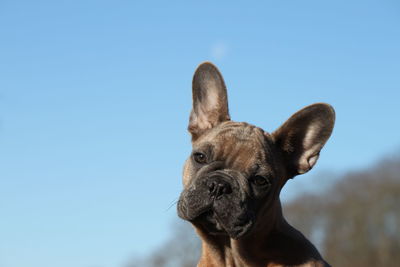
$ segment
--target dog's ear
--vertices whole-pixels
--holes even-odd
[[[282,152],[288,172],[289,176],[292,177],[296,175],[305,173],[311,169],[315,164],[319,156],[320,151],[330,136],[332,132],[335,120],[335,114],[334,110],[330,105],[322,103],[317,103],[304,108],[293,115],[279,128],[272,134],[275,143]]]
[[[212,128],[224,121],[230,120],[228,108],[227,93],[225,84],[222,76],[216,67],[211,62],[204,62],[196,70],[193,79],[192,89],[193,99],[193,107],[190,116],[188,129],[192,136],[192,140],[195,140],[207,130]]]

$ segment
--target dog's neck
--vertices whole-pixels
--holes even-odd
[[[301,265],[312,262],[317,264],[314,266],[323,266],[321,257],[315,248],[302,234],[287,223],[283,216],[280,201],[275,201],[272,208],[268,212],[265,217],[265,224],[261,225],[255,226],[256,229],[244,237],[237,240],[224,236],[211,236],[207,235],[199,229],[197,230],[202,239],[202,253],[198,267],[224,266],[228,267],[254,267],[285,266],[290,265],[292,266]],[[263,231],[256,231],[262,227]]]

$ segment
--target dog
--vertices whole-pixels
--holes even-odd
[[[321,150],[332,133],[335,120],[335,111],[329,104],[318,103],[305,107],[293,115],[281,126],[275,132],[269,133],[260,128],[245,122],[235,122],[230,120],[226,86],[223,78],[216,66],[208,61],[199,65],[194,75],[192,84],[193,106],[190,116],[188,129],[191,135],[193,151],[185,163],[183,173],[183,190],[180,196],[177,207],[179,217],[192,223],[202,242],[202,252],[198,265],[202,267],[221,266],[248,266],[255,267],[288,266],[330,266],[322,257],[310,241],[288,223],[283,216],[279,195],[282,188],[288,180],[299,174],[307,173],[316,163]]]

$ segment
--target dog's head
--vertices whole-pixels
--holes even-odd
[[[184,190],[181,194],[178,204],[178,213],[180,217],[193,223],[197,228],[210,235],[223,235],[237,239],[247,234],[256,225],[262,224],[269,219],[264,216],[272,206],[274,202],[279,201],[279,192],[288,179],[308,171],[314,166],[319,156],[320,151],[331,134],[333,128],[335,116],[333,108],[329,105],[320,103],[309,106],[297,112],[278,129],[270,134],[258,127],[242,122],[231,122],[228,110],[227,93],[223,78],[215,66],[207,62],[200,65],[195,72],[193,80],[193,107],[190,117],[188,129],[192,136],[193,151],[185,163],[183,177]]]

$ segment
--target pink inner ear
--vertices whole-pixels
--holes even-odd
[[[194,114],[193,120],[192,124],[195,125],[196,128],[200,130],[204,130],[212,128],[212,125],[208,118],[206,113],[200,108],[197,109],[197,114]]]
[[[308,162],[310,167],[310,169],[315,165],[319,157],[319,154],[318,154],[316,155],[315,155],[309,158]]]
[[[298,172],[299,174],[303,174],[311,170],[316,163],[319,157],[319,154],[317,154],[307,158],[305,155],[302,156],[299,161]]]

